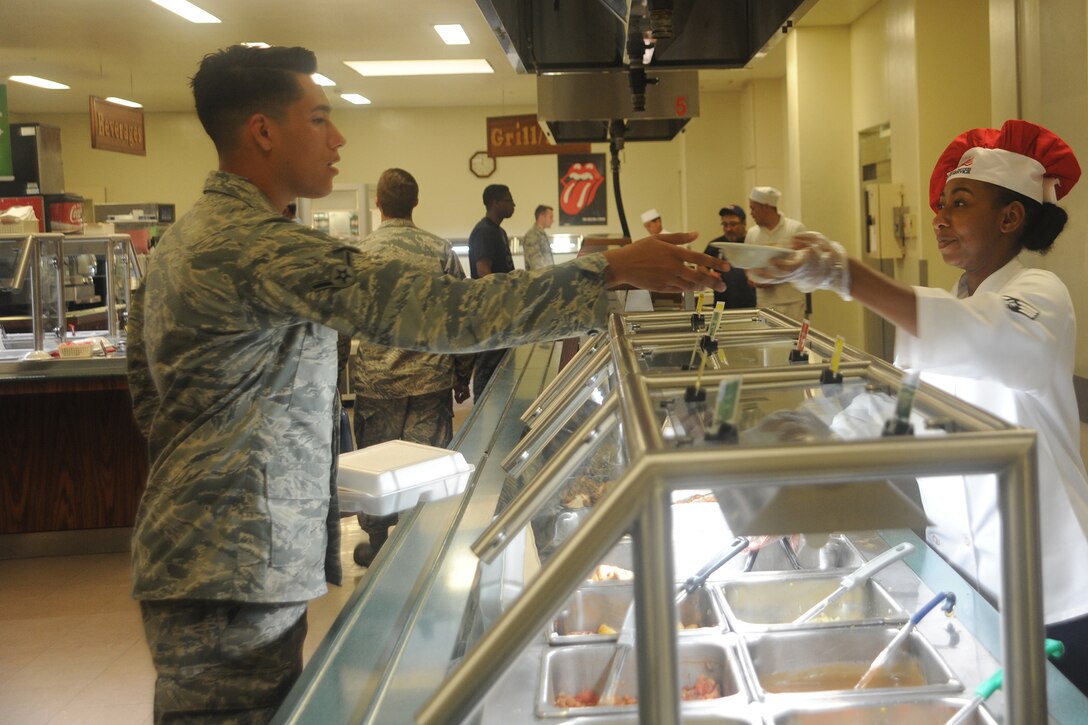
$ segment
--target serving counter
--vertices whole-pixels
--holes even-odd
[[[92,237],[32,234],[0,236],[0,294],[5,316],[0,317],[0,437],[5,455],[0,456],[0,558],[98,551],[124,551],[148,470],[146,445],[133,420],[127,384],[123,326],[131,289],[139,277],[128,235]]]
[[[697,375],[683,353],[699,340],[687,313],[660,313],[651,320],[614,316],[608,333],[588,341],[558,376],[558,345],[526,346],[509,354],[453,444],[477,470],[463,496],[424,504],[402,515],[396,533],[367,572],[275,718],[276,723],[623,723],[945,722],[1003,662],[1007,691],[993,696],[968,722],[1036,722],[1081,723],[1088,703],[1042,656],[1037,528],[1034,524],[1032,432],[1021,431],[923,385],[909,419],[917,435],[891,438],[835,424],[828,436],[798,410],[834,419],[859,401],[894,401],[902,387],[899,372],[850,348],[838,355],[833,341],[814,333],[806,347],[807,359],[791,366],[775,352],[798,333],[787,321],[763,312],[732,315],[716,339],[724,354],[702,364],[707,391],[738,374],[742,379],[738,444],[708,436],[713,400],[702,404],[689,391]],[[1003,618],[906,525],[911,513],[909,486],[915,475],[997,471],[1005,503],[1015,494],[1019,511],[1007,516],[1006,540],[1018,553],[1009,561]],[[934,614],[922,620],[910,642],[922,681],[856,692],[839,684],[785,693],[772,682],[779,669],[821,669],[845,649],[871,659],[915,610],[938,592],[952,592],[958,601],[952,619]],[[765,548],[746,573],[739,557],[712,576],[696,599],[674,602],[676,587],[752,521],[790,523],[800,510],[812,522],[852,521],[835,535],[805,534],[786,557],[780,541]],[[823,579],[832,586],[852,568],[905,541],[915,551],[872,577],[878,604],[807,625],[792,626],[793,607],[807,608],[806,588]],[[615,645],[616,614],[635,601],[635,652],[621,676],[625,694],[639,703],[574,707],[570,697],[598,686]],[[866,504],[845,515],[814,504],[842,492]],[[751,597],[761,582],[775,588],[751,615],[737,597]],[[605,484],[574,505],[571,492],[579,478]],[[594,576],[627,570],[631,581],[593,582]],[[602,621],[595,601],[611,601],[610,622]],[[783,621],[758,619],[778,607]],[[681,704],[692,693],[711,697]]]

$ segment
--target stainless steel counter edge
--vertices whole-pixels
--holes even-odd
[[[412,723],[415,712],[445,678],[474,585],[478,561],[469,546],[492,519],[505,477],[500,460],[518,442],[524,427],[519,418],[556,370],[561,342],[512,349],[493,377],[488,390],[477,403],[453,444],[476,469],[464,495],[425,504],[403,514],[393,536],[342,610],[274,719],[273,723]]]

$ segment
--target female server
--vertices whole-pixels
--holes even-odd
[[[1088,497],[1088,478],[1079,451],[1079,421],[1072,383],[1076,334],[1074,311],[1068,290],[1054,273],[1025,266],[1018,257],[1023,250],[1046,254],[1067,222],[1066,212],[1055,204],[1077,182],[1081,171],[1071,149],[1051,131],[1028,122],[1013,120],[996,129],[973,129],[954,139],[937,162],[929,187],[936,243],[945,262],[964,271],[952,292],[904,285],[847,256],[842,246],[817,234],[802,234],[794,239],[795,253],[773,267],[749,273],[757,279],[792,283],[801,290],[832,289],[846,299],[854,298],[897,326],[897,365],[923,371],[923,379],[1008,421],[1037,431],[1045,616],[1048,636],[1064,641],[1068,652],[1057,666],[1088,695]],[[919,480],[925,511],[934,524],[927,532],[928,541],[959,570],[994,597],[1000,590],[999,521],[996,486],[958,476]]]

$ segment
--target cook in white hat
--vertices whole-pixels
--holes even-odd
[[[768,206],[777,207],[782,193],[776,188],[769,186],[755,186],[750,193],[750,200]]]
[[[648,233],[652,235],[663,233],[663,225],[660,214],[654,207],[643,212],[640,217],[641,220]]]

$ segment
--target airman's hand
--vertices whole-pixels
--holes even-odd
[[[678,292],[710,288],[720,292],[726,288],[716,271],[729,271],[730,265],[724,260],[681,247],[697,237],[697,233],[674,233],[648,237],[620,248],[603,252],[609,264],[606,270],[606,287],[611,288],[626,284],[641,289],[660,292]]]

